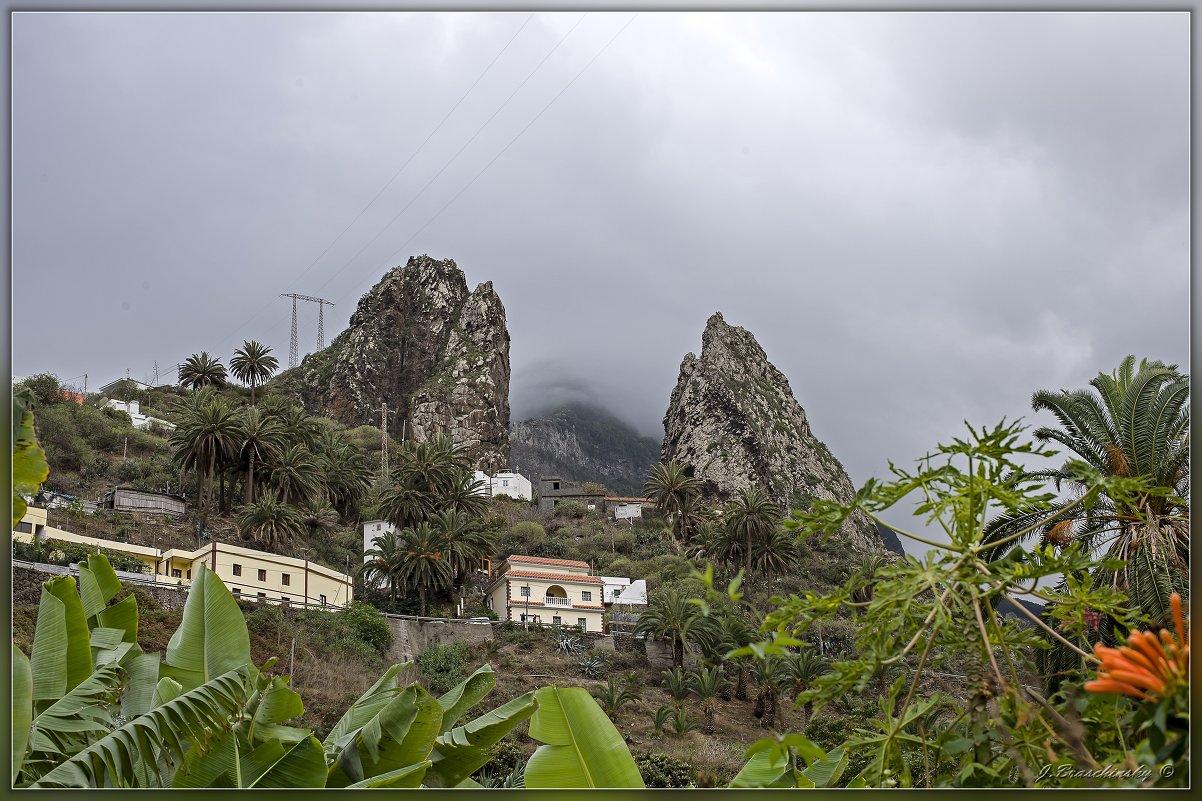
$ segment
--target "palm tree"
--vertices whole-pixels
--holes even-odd
[[[647,610],[642,613],[634,630],[634,634],[650,634],[658,637],[667,636],[671,639],[673,650],[673,662],[676,667],[683,668],[683,662],[685,643],[691,629],[700,616],[700,610],[686,595],[672,588],[665,588],[658,592],[652,599]]]
[[[373,471],[365,457],[352,446],[341,441],[331,446],[324,444],[317,458],[318,464],[324,476],[324,482],[329,502],[345,517],[349,519],[355,514],[359,502],[371,489],[373,478]]]
[[[212,357],[206,352],[191,355],[180,367],[179,372],[180,383],[195,390],[208,386],[219,388],[225,385],[227,378],[225,367],[221,364],[219,359]]]
[[[439,533],[446,543],[448,550],[448,559],[452,567],[452,585],[458,585],[462,583],[467,572],[479,566],[484,558],[492,557],[497,545],[495,535],[477,519],[460,510],[451,508],[436,514],[431,518],[430,523]]]
[[[796,559],[796,545],[794,535],[782,526],[776,526],[764,537],[754,544],[751,554],[751,565],[756,572],[765,575],[765,584],[767,592],[771,596],[773,575],[786,572]]]
[[[427,520],[436,510],[436,498],[419,485],[419,480],[415,475],[395,474],[395,480],[380,493],[379,515],[399,528],[410,527]]]
[[[486,485],[481,481],[476,479],[470,470],[463,468],[458,470],[440,496],[440,504],[446,508],[455,509],[477,518],[482,517],[487,511],[489,504],[489,500],[485,490]]]
[[[251,391],[251,405],[255,405],[255,390],[257,385],[263,383],[270,378],[279,366],[277,359],[270,355],[272,349],[256,341],[246,341],[241,349],[236,350],[230,364],[231,371],[237,379],[250,385]]]
[[[393,607],[396,603],[396,593],[400,568],[404,553],[401,537],[394,531],[388,531],[372,540],[373,547],[364,553],[367,559],[359,570],[364,582],[378,585],[382,581],[387,584]]]
[[[799,653],[791,654],[784,660],[784,669],[786,680],[790,683],[795,701],[803,693],[809,689],[815,679],[830,671],[830,663],[824,658],[810,650],[806,650]],[[811,719],[813,708],[813,701],[806,701],[803,706],[803,717],[801,728],[805,728]]]
[[[752,669],[760,688],[753,714],[760,719],[762,727],[775,728],[782,688],[788,680],[784,656],[770,655],[758,661]]]
[[[623,706],[640,701],[641,697],[632,682],[625,678],[619,679],[611,675],[605,687],[592,689],[591,694],[596,698],[605,714],[612,720],[616,720]]]
[[[309,498],[325,493],[321,482],[322,476],[320,469],[314,461],[311,453],[302,445],[296,444],[283,450],[269,465],[270,481],[285,503],[299,504]]]
[[[339,517],[335,509],[331,506],[326,498],[318,496],[309,497],[301,506],[299,512],[302,524],[307,532],[311,541],[319,539],[325,540],[330,533],[337,529]]]
[[[301,517],[296,508],[285,503],[273,492],[268,490],[257,501],[244,507],[239,518],[239,532],[243,539],[251,540],[269,550],[277,551],[281,547],[291,544],[304,530]]]
[[[276,419],[262,415],[258,409],[251,407],[243,411],[239,418],[239,440],[238,461],[246,467],[245,504],[253,503],[255,498],[254,485],[256,464],[263,464],[277,457],[284,448],[285,432]]]
[[[316,446],[322,434],[321,425],[300,406],[296,405],[275,405],[269,406],[265,403],[264,412],[277,418],[287,434],[290,442],[312,449]]]
[[[683,513],[692,499],[700,495],[702,487],[702,481],[686,473],[687,468],[679,462],[673,460],[666,464],[661,463],[654,466],[644,485],[644,494],[655,501],[657,510],[671,521],[674,538],[677,543],[683,543],[687,541],[686,519]]]
[[[1049,522],[1035,531],[1053,544],[1064,546],[1075,540],[1109,558],[1124,560],[1121,569],[1096,569],[1093,580],[1123,590],[1150,620],[1168,625],[1168,597],[1174,590],[1188,595],[1189,521],[1188,496],[1189,377],[1158,361],[1141,360],[1137,369],[1134,356],[1127,356],[1112,374],[1099,374],[1086,390],[1037,391],[1032,398],[1033,409],[1051,411],[1061,427],[1040,427],[1033,433],[1037,440],[1065,445],[1074,457],[1105,476],[1141,478],[1151,490],[1167,488],[1170,492],[1143,491],[1128,497],[1105,495],[1088,510],[1071,499],[999,518],[987,527],[986,542],[997,541],[1051,516]],[[1067,487],[1073,497],[1085,490],[1067,462],[1063,467],[1030,474],[1051,480],[1058,489]],[[1018,542],[1000,544],[989,556],[997,559]]]
[[[783,519],[782,508],[761,489],[757,487],[750,487],[740,491],[729,506],[729,511],[726,516],[726,524],[732,539],[742,541],[746,572],[749,577],[752,570],[752,555],[756,544],[766,539],[775,531]]]
[[[427,593],[432,590],[436,592],[447,587],[452,577],[452,570],[445,540],[440,533],[428,523],[423,522],[414,527],[404,529],[400,536],[401,560],[398,569],[398,576],[405,585],[416,587],[419,593],[421,616],[425,618],[427,605]]]
[[[681,706],[690,694],[689,677],[680,667],[674,667],[671,671],[661,671],[665,686],[673,700],[673,705]]]
[[[709,667],[704,667],[690,676],[690,690],[700,699],[704,720],[703,730],[711,736],[714,732],[714,716],[716,709],[716,700],[722,692],[728,683],[720,666],[716,665]]]
[[[173,461],[178,468],[196,470],[198,477],[197,498],[202,505],[208,506],[212,500],[212,483],[215,476],[232,460],[238,449],[240,426],[237,416],[224,400],[213,395],[208,395],[204,403],[186,407],[180,423],[171,435],[169,441],[174,450]],[[206,492],[202,498],[200,483],[203,479]]]
[[[854,602],[861,603],[869,603],[874,596],[875,588],[877,582],[876,575],[879,570],[890,562],[889,557],[881,553],[872,553],[867,557],[857,573],[858,586],[853,590],[851,597]]]

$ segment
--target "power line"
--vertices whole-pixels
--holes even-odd
[[[439,216],[465,192],[528,130],[535,124],[538,120],[613,43],[632,23],[639,14],[635,13],[626,23],[542,109],[539,113],[506,144],[477,174],[418,229],[387,259],[386,263],[390,262]]]
[[[370,208],[442,128],[452,115],[483,79],[535,16],[532,12],[501,49],[481,72],[472,84],[461,96],[435,127],[393,175],[347,225],[310,264],[306,269],[291,282],[291,286],[295,286],[330,250]],[[265,302],[243,323],[235,329],[235,336],[261,315],[268,306]]]
[[[336,278],[370,246],[382,236],[425,192],[458,158],[508,104],[563,43],[588,14],[586,11],[547,53],[543,58],[526,76],[513,91],[475,132],[437,172],[432,176],[410,200],[376,235],[365,244],[318,288],[323,288]]]

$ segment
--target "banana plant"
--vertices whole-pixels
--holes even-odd
[[[841,777],[848,763],[848,756],[842,745],[828,753],[802,735],[795,732],[761,739],[752,745],[747,752],[748,761],[728,786],[735,788],[801,788],[830,787]]]
[[[539,689],[534,694],[537,707],[531,719],[528,735],[543,743],[528,760],[525,770],[525,785],[529,788],[644,788],[645,784],[624,739],[588,691],[582,688],[561,688],[552,686]]]

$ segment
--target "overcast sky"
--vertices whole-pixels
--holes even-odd
[[[204,349],[224,359],[245,339],[265,341],[287,362],[291,291],[327,298],[326,341],[343,329],[358,299],[389,269],[416,253],[457,260],[472,285],[491,279],[506,306],[512,342],[514,420],[564,398],[590,397],[656,437],[684,353],[699,350],[703,322],[716,310],[753,333],[792,385],[816,432],[859,483],[959,432],[963,418],[978,424],[1026,414],[1035,388],[1077,388],[1130,353],[1187,365],[1189,265],[1189,18],[1187,13],[571,13],[333,14],[16,14],[12,19],[14,374],[51,373],[94,387],[125,374],[147,381],[157,360],[164,382],[187,355]],[[316,348],[316,305],[302,306],[301,354]]]

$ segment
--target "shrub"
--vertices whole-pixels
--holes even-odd
[[[443,645],[437,644],[430,646],[417,657],[416,662],[431,692],[435,694],[445,693],[466,677],[466,668],[471,656],[469,646],[463,641]]]
[[[568,542],[564,539],[557,536],[547,539],[538,546],[531,549],[531,554],[547,558],[553,558],[557,559],[564,558],[569,554],[570,548]]]
[[[537,642],[544,638],[538,630],[526,630],[519,625],[507,622],[513,628],[504,628],[499,634],[499,639],[506,644],[511,644],[522,650],[527,651],[531,650]]]
[[[509,531],[510,535],[520,541],[523,548],[528,550],[536,547],[546,541],[547,533],[543,526],[533,521],[521,521],[513,525]]]
[[[348,628],[355,638],[371,647],[379,655],[383,655],[391,645],[393,638],[391,629],[383,615],[379,610],[367,604],[356,601],[338,613],[340,623]]]
[[[263,636],[271,634],[277,634],[283,626],[283,612],[279,606],[268,604],[256,604],[252,610],[245,615],[247,626],[251,633]]]
[[[627,530],[613,533],[612,544],[613,550],[623,554],[628,555],[632,553],[634,549],[636,541],[636,536],[632,531]]]
[[[554,512],[556,517],[575,519],[581,519],[587,514],[587,510],[584,504],[576,501],[567,501],[556,506]]]
[[[561,653],[569,654],[573,655],[583,653],[586,649],[585,643],[578,637],[564,633],[556,633],[554,637],[556,650]]]
[[[581,658],[578,662],[578,666],[584,675],[593,679],[599,679],[606,674],[608,667],[608,660],[603,653],[591,653]]]
[[[691,765],[685,761],[661,752],[648,752],[636,756],[635,762],[647,787],[670,788],[681,788],[693,786],[695,774]]]

